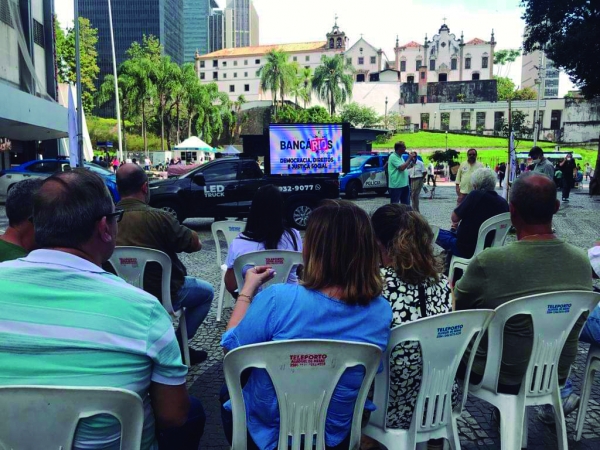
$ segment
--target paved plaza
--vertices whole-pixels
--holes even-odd
[[[218,395],[224,382],[222,368],[223,353],[219,343],[231,311],[226,308],[222,322],[216,322],[216,302],[193,342],[193,347],[205,349],[209,354],[209,359],[204,363],[193,367],[188,376],[188,387],[191,393],[201,399],[207,412],[207,422],[201,448],[229,449],[223,434],[220,417]],[[587,249],[600,239],[600,201],[590,199],[586,190],[573,190],[570,204],[563,204],[554,221],[558,236],[583,249]],[[498,427],[491,419],[491,405],[470,397],[459,423],[462,449],[501,449]],[[215,262],[216,254],[215,245],[210,232],[211,220],[188,220],[185,224],[198,231],[203,244],[202,252],[190,255],[184,254],[180,258],[187,267],[189,274],[210,281],[218,292],[220,277],[220,270]],[[576,412],[567,417],[567,425],[570,449],[600,449],[600,377],[597,377],[596,384],[593,388],[582,441],[576,443],[574,436]],[[435,199],[430,200],[423,197],[421,201],[421,211],[431,224],[447,229],[450,225],[449,218],[455,204],[456,196],[452,184],[437,187]],[[546,426],[537,420],[534,408],[530,408],[528,449],[548,450],[558,448],[554,427]],[[578,359],[572,369],[573,383],[578,394],[583,381],[582,377],[588,345],[580,344]],[[355,202],[369,212],[388,202],[387,198],[364,195]],[[0,233],[6,226],[4,207],[0,205]],[[536,277],[536,270],[533,266],[530,273],[523,274],[524,277]],[[221,248],[226,251],[224,243]],[[558,265],[564,262],[556,261]]]

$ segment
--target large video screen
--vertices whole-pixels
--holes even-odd
[[[275,175],[324,174],[335,174],[343,172],[344,149],[343,124],[271,124],[269,130],[269,152],[270,174]]]

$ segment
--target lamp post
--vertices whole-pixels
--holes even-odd
[[[111,0],[108,0],[108,13],[110,33],[111,44],[112,52],[113,74],[114,81],[115,99],[115,104],[117,124],[118,140],[118,157],[120,161],[124,160],[123,155],[122,135],[121,124],[121,120],[119,98],[118,78],[116,62],[115,50],[112,15]]]
[[[544,54],[543,50],[540,50],[539,64],[538,71],[538,77],[535,82],[537,85],[537,101],[534,128],[533,145],[537,147],[537,142],[540,129],[542,124],[540,122],[540,103],[542,86],[545,75],[544,58]]]
[[[437,112],[434,112],[434,115],[433,128],[435,131],[435,127],[437,116]]]
[[[388,128],[387,116],[388,112],[388,98],[386,95],[385,102],[385,125],[386,131]]]
[[[446,152],[448,149],[448,131],[445,132],[446,144]]]

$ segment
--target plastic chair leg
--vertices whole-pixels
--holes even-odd
[[[448,421],[447,430],[447,439],[450,450],[461,450],[460,439],[458,433],[457,423],[456,422],[456,418],[453,417],[452,419]]]
[[[505,403],[499,408],[500,414],[500,428],[501,450],[511,450],[520,449],[522,442],[522,438],[525,415],[525,407],[523,403],[516,401],[510,401]]]
[[[552,394],[555,417],[556,435],[557,435],[558,445],[559,450],[568,450],[568,442],[567,435],[566,422],[563,411],[562,404],[562,399],[560,393],[560,389],[556,388]]]
[[[223,267],[221,267],[221,286],[219,289],[219,298],[217,302],[217,322],[221,322],[221,317],[223,313],[223,300],[225,296],[225,274],[226,270],[223,270]]]
[[[191,361],[189,351],[187,328],[185,316],[185,308],[184,308],[180,317],[179,328],[181,333],[183,353],[184,353],[184,362],[190,369],[191,365]]]
[[[596,369],[591,365],[590,356],[588,356],[588,361],[586,365],[587,370],[586,371],[584,382],[581,392],[581,397],[578,411],[577,415],[576,430],[576,435],[575,440],[578,441],[581,439],[584,424],[588,406],[589,399]]]
[[[524,418],[522,434],[522,437],[521,448],[527,448],[528,437],[528,433],[529,411],[525,406]]]

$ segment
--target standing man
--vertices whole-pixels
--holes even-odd
[[[543,150],[539,147],[535,146],[530,150],[529,155],[532,160],[533,166],[534,164],[533,172],[540,173],[548,177],[549,179],[554,180],[554,168],[551,162],[546,158],[545,158]]]
[[[433,187],[436,187],[436,182],[435,167],[432,160],[430,162],[427,169],[427,185],[430,185],[430,180],[432,183]]]
[[[413,163],[409,170],[410,189],[411,195],[411,202],[412,206],[415,211],[420,212],[419,207],[419,198],[424,182],[425,168],[423,162],[419,160],[416,152],[412,152],[411,156],[413,159]]]
[[[562,202],[569,202],[570,192],[574,184],[574,171],[576,167],[573,157],[572,153],[570,151],[559,165],[562,173],[563,184],[562,193]]]
[[[188,339],[191,340],[209,312],[214,294],[212,285],[204,280],[187,276],[186,268],[177,257],[178,252],[194,253],[201,250],[202,246],[197,233],[180,224],[172,214],[149,206],[150,194],[147,174],[138,164],[125,164],[117,171],[116,180],[121,199],[117,206],[125,211],[117,237],[117,246],[135,246],[159,250],[167,254],[172,261],[171,280],[171,300],[175,310],[185,309]],[[161,268],[149,264],[144,277],[144,288],[149,292],[161,300],[162,278]],[[189,347],[191,364],[203,362],[207,357],[207,352]],[[177,338],[181,340],[180,333]]]
[[[484,166],[479,162],[477,162],[477,151],[472,148],[467,151],[467,161],[461,163],[456,176],[457,207],[461,204],[464,199],[473,189],[471,182],[471,176],[474,171]],[[456,229],[458,226],[458,222],[452,221],[452,229]]]
[[[390,193],[391,203],[401,203],[406,205],[410,205],[410,195],[409,178],[407,169],[410,167],[414,160],[412,155],[407,157],[406,152],[406,144],[402,141],[395,143],[395,152],[391,154],[388,160],[388,175],[389,173],[388,188]]]

